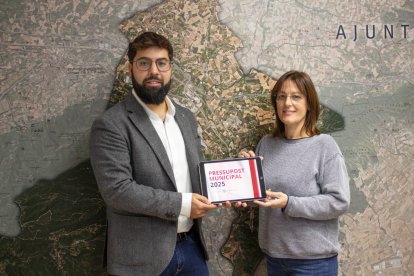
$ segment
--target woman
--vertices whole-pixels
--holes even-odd
[[[338,218],[347,211],[350,202],[349,181],[345,163],[339,147],[331,136],[319,133],[317,122],[320,111],[320,106],[316,91],[311,79],[305,72],[289,71],[280,77],[271,92],[271,99],[276,115],[276,125],[273,135],[263,137],[257,146],[256,151],[257,156],[263,156],[263,171],[267,190],[267,198],[263,201],[253,201],[260,206],[259,215],[259,244],[267,259],[268,275],[338,275],[338,264],[337,255],[339,250],[338,235]],[[239,157],[250,157],[256,155],[252,151],[242,151]]]

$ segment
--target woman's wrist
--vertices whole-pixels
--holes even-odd
[[[289,202],[289,196],[287,195],[286,203],[284,207],[280,210],[282,210],[282,212],[284,212]]]

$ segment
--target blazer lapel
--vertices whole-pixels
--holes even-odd
[[[200,182],[198,182],[198,174],[194,175],[197,171],[192,170],[192,164],[196,164],[197,167],[199,163],[199,155],[198,157],[199,152],[193,149],[198,150],[198,146],[194,144],[195,142],[194,135],[191,130],[191,123],[177,105],[177,104],[173,103],[176,107],[176,114],[175,119],[181,131],[182,135],[185,145],[187,161],[189,166],[190,175],[191,181],[193,188],[193,192],[200,192],[200,187],[195,184]]]
[[[165,171],[176,188],[176,185],[172,168],[167,154],[163,145],[160,139],[147,114],[140,104],[136,100],[132,93],[129,93],[126,98],[125,102],[127,111],[129,112],[129,117],[131,121],[136,127],[141,134],[145,139],[154,152],[162,167]]]

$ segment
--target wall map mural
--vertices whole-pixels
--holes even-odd
[[[339,258],[341,275],[405,275],[414,270],[414,220],[408,215],[414,211],[412,199],[414,162],[413,116],[414,92],[413,76],[414,60],[414,1],[352,2],[343,3],[300,1],[283,3],[275,0],[259,1],[210,1],[206,0],[190,1],[100,1],[10,1],[0,3],[1,46],[0,51],[0,275],[29,275],[34,272],[40,275],[105,275],[102,263],[105,229],[105,213],[104,204],[98,192],[88,158],[88,137],[91,124],[104,110],[122,99],[131,87],[125,55],[128,41],[144,30],[156,31],[170,38],[175,50],[173,89],[170,96],[194,112],[203,134],[203,149],[207,160],[235,157],[241,148],[254,148],[259,139],[272,129],[274,117],[269,101],[269,90],[281,74],[290,69],[304,70],[310,74],[317,86],[323,110],[320,122],[322,131],[333,136],[343,151],[351,178],[352,201],[350,210],[341,220],[340,238],[342,249]],[[244,210],[219,209],[205,218],[204,231],[211,258],[209,268],[211,275],[266,275],[257,241],[257,208],[251,207]]]

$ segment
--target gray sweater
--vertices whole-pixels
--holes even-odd
[[[266,188],[285,193],[289,196],[288,204],[284,210],[277,208],[259,208],[259,244],[264,253],[275,258],[312,259],[331,257],[338,254],[339,249],[338,234],[338,217],[346,212],[350,203],[349,179],[346,167],[341,151],[332,137],[323,133],[312,137],[293,140],[284,139],[267,136],[263,137],[256,149],[256,155],[263,156],[263,170]]]

